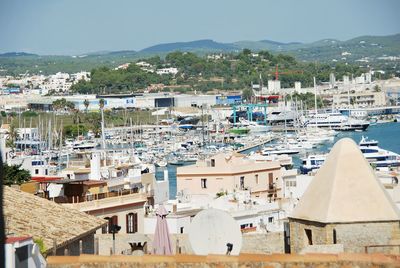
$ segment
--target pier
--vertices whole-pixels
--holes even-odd
[[[260,141],[254,142],[256,143],[251,143],[235,151],[239,153],[240,153],[247,150],[252,149],[259,146],[263,145],[272,141],[276,139],[276,137],[274,136],[270,136],[265,138]]]

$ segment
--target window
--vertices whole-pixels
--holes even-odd
[[[333,244],[337,244],[337,234],[335,229],[333,229]]]
[[[103,226],[102,229],[102,233],[105,234],[110,232],[110,227],[112,223],[111,224],[111,219],[110,217],[106,217],[103,219],[107,220],[107,225]]]
[[[205,189],[206,187],[207,189],[207,179],[203,178],[201,180],[201,188]]]
[[[215,159],[211,159],[211,167],[215,167]]]
[[[256,184],[259,184],[259,175],[257,174],[256,173],[255,178]]]
[[[130,213],[126,215],[126,232],[129,233],[136,233],[138,230],[138,226],[137,213]]]
[[[269,185],[272,185],[273,183],[273,173],[269,173],[268,176]]]
[[[35,174],[39,174],[39,169],[35,169]]]
[[[183,234],[184,228],[185,227],[180,227],[180,233]]]
[[[305,234],[307,239],[308,245],[313,245],[312,236],[312,231],[309,229],[305,229]]]
[[[272,217],[268,217],[268,221],[269,223],[273,223],[273,219],[275,218]]]
[[[243,190],[244,188],[244,178],[246,177],[242,176],[240,178],[240,189]]]

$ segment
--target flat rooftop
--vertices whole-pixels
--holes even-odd
[[[86,267],[105,267],[109,268],[116,267],[196,267],[398,267],[400,264],[400,255],[368,254],[356,254],[344,253],[342,254],[306,254],[302,255],[296,254],[273,254],[269,255],[263,254],[242,254],[238,256],[214,255],[205,256],[189,255],[155,256],[157,255],[133,256],[120,255],[110,256],[89,255],[73,256],[49,256],[47,259],[49,268],[59,268]]]

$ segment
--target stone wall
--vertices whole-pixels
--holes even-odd
[[[284,253],[284,241],[283,232],[270,233],[253,233],[243,234],[242,246],[241,253],[262,253],[266,254],[275,253]],[[190,244],[189,239],[187,234],[175,234],[171,236],[171,240],[173,252],[180,250],[180,253],[185,254],[194,254]],[[116,234],[116,250],[117,254],[125,253],[129,253],[130,247],[129,242],[132,242],[136,236],[135,234]],[[113,245],[112,240],[112,234],[96,234],[96,238],[98,241],[99,251],[99,255],[110,255],[111,249]],[[147,252],[152,252],[152,247],[153,235],[139,235],[146,238],[147,244]],[[177,248],[177,242],[179,248]]]
[[[81,254],[94,254],[95,252],[95,234],[91,233],[80,239],[75,240],[72,242],[67,244],[67,245],[60,247],[57,248],[56,253],[59,256],[67,255],[72,256],[77,256]],[[52,255],[52,251],[48,254]]]
[[[298,253],[302,251],[306,247],[309,245],[308,239],[306,235],[305,229],[311,230],[312,236],[312,240],[313,244],[327,244],[326,238],[326,234],[325,225],[320,223],[297,220],[292,220],[291,218],[290,223],[290,247],[292,253]],[[328,244],[332,244],[331,242]]]
[[[309,246],[305,230],[306,229],[310,229],[312,233],[312,239],[313,245],[330,245],[334,244],[334,229],[336,232],[336,243],[343,245],[344,252],[365,252],[365,246],[380,245],[379,247],[372,247],[368,248],[369,252],[395,253],[399,253],[399,246],[388,247],[383,245],[400,245],[400,227],[399,222],[381,222],[334,224],[329,224],[325,225],[320,223],[294,219],[290,219],[290,233],[291,253],[297,253],[301,252]]]
[[[343,224],[335,224],[329,225],[330,229],[331,230],[335,229],[337,236],[337,242],[343,244],[345,252],[365,252],[365,246],[378,245],[400,244],[400,229],[399,222],[380,222],[378,223],[365,223]],[[375,247],[373,248],[368,248],[368,252],[399,253],[398,247]],[[329,231],[328,234],[328,239],[332,241],[330,238],[333,231]]]
[[[250,234],[252,233],[244,234],[243,236],[241,253],[252,253],[263,254],[280,253],[284,253],[284,236],[283,232],[271,232],[269,233],[258,233]]]

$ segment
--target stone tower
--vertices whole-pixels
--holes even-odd
[[[399,244],[400,230],[400,214],[398,209],[390,198],[367,161],[354,141],[347,137],[338,141],[334,146],[293,212],[289,218],[291,253],[308,252],[364,252],[366,248],[370,252],[387,252],[398,253],[398,247],[392,247],[387,245]]]

